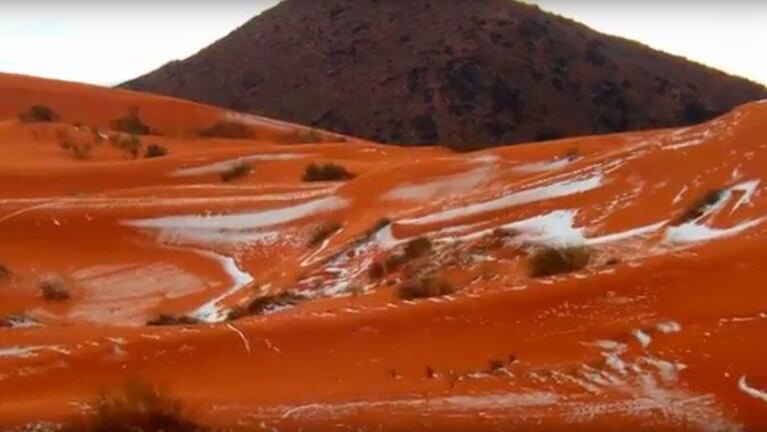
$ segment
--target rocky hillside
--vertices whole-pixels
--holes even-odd
[[[187,60],[171,62],[158,70],[123,85],[127,88],[170,95],[322,128],[381,142],[400,144],[447,144],[463,149],[572,136],[684,125],[705,121],[744,102],[767,97],[764,87],[643,46],[637,43],[601,34],[573,21],[544,12],[538,8],[506,0],[286,0]]]

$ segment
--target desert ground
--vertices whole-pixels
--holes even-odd
[[[763,267],[767,261],[767,200],[764,177],[767,164],[767,102],[750,103],[703,125],[517,145],[461,154],[441,147],[393,147],[166,97],[13,75],[0,75],[0,429],[13,431],[52,430],[93,418],[99,399],[140,381],[178,402],[185,418],[215,430],[511,431],[516,430],[758,430],[767,423],[767,348],[759,343],[767,334],[767,292]],[[27,110],[36,105],[52,109],[52,118]]]

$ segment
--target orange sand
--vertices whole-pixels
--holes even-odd
[[[767,424],[767,296],[764,275],[767,203],[763,178],[767,164],[767,103],[750,104],[708,124],[690,128],[557,141],[459,155],[442,148],[399,148],[322,134],[323,143],[291,144],[297,127],[169,98],[0,74],[0,262],[14,273],[0,284],[0,321],[16,313],[34,318],[39,325],[0,327],[0,428],[60,423],[81,415],[95,396],[133,378],[160,385],[181,401],[196,421],[231,430],[365,430],[440,431],[584,430],[762,430]],[[371,281],[367,268],[419,235],[429,237],[436,251],[409,270],[441,274],[458,289],[454,295],[418,301],[400,301],[395,293],[404,271]],[[158,143],[170,149],[168,157],[133,160],[107,141],[95,145],[88,160],[76,160],[57,143],[57,129],[83,141],[92,138],[89,126],[109,134],[109,123],[133,107],[160,136],[141,137],[143,144]],[[586,245],[594,251],[590,266],[574,273],[536,279],[529,277],[529,250],[545,245]],[[256,296],[296,290],[311,298],[297,306],[229,323],[219,321],[229,309]],[[203,139],[193,133],[228,117],[251,123],[259,140]],[[310,161],[344,165],[358,177],[348,182],[301,183],[302,172]],[[58,124],[21,124],[15,115],[36,103],[48,104],[63,116]],[[57,274],[72,291],[70,301],[46,302],[37,288],[41,278]],[[160,314],[195,314],[211,323],[184,327],[148,327],[143,324]],[[696,201],[715,188],[725,191],[698,219],[676,227],[674,222]],[[227,184],[219,174],[243,157],[251,163],[254,173]],[[340,223],[343,228],[317,247],[308,246],[313,233],[326,223]],[[395,222],[364,241],[358,239],[384,216]],[[493,231],[502,226],[511,234],[506,238]]]

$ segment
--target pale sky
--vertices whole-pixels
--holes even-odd
[[[278,2],[274,0],[196,0],[180,1],[166,0],[101,1],[91,0],[2,0],[0,4],[0,71],[104,85],[113,85],[153,70],[171,60],[185,58],[230,32],[253,16]],[[545,9],[580,21],[600,31],[637,40],[653,47],[767,84],[767,0],[696,1],[688,0],[529,0]]]

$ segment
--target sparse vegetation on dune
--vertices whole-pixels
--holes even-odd
[[[306,168],[302,178],[303,182],[343,181],[352,179],[356,177],[356,175],[350,172],[344,167],[340,165],[332,163],[322,164],[311,163]]]
[[[530,268],[530,275],[535,278],[541,278],[578,271],[588,266],[592,259],[593,251],[587,246],[546,246],[535,249],[532,253],[529,260]]]
[[[174,326],[197,325],[202,323],[199,319],[190,316],[182,315],[176,315],[162,314],[146,322],[148,326]]]
[[[433,249],[433,244],[427,237],[418,237],[407,242],[401,253],[396,253],[392,254],[382,261],[376,261],[372,263],[368,271],[369,277],[373,280],[379,279],[399,269],[404,265],[408,263],[425,257],[432,253]]]
[[[229,320],[236,320],[248,316],[262,315],[274,310],[295,305],[307,300],[306,296],[290,292],[284,292],[277,294],[258,297],[250,301],[246,306],[240,307],[236,307],[229,312],[228,317]]]
[[[439,276],[429,276],[425,277],[415,278],[404,281],[398,288],[398,295],[401,300],[412,300],[438,297],[452,294],[456,291],[452,284],[446,278]]]
[[[681,216],[674,221],[674,225],[680,225],[694,220],[704,215],[708,208],[717,204],[722,198],[725,192],[723,189],[716,189],[708,192],[702,197],[697,200],[690,205]]]
[[[58,276],[52,275],[44,278],[40,281],[38,286],[44,299],[50,301],[62,301],[69,300],[71,296],[69,289],[63,280]]]
[[[216,123],[211,127],[198,131],[198,135],[205,138],[243,139],[255,139],[255,133],[250,127],[243,123],[234,121],[223,120]]]
[[[323,135],[319,131],[312,129],[308,130],[298,130],[286,136],[282,141],[289,143],[298,144],[303,144],[320,143],[324,141]]]
[[[23,112],[18,115],[19,120],[25,123],[33,123],[37,122],[48,123],[57,122],[61,117],[51,108],[45,105],[32,105],[27,111]]]
[[[343,228],[341,224],[337,222],[329,222],[320,225],[317,229],[313,232],[309,241],[309,247],[316,247],[323,243],[324,241],[337,232]]]
[[[253,170],[252,166],[248,162],[244,161],[239,161],[231,166],[231,167],[222,173],[221,174],[221,180],[224,182],[231,182],[238,179],[242,178],[250,174]]]
[[[139,110],[138,108],[133,107],[125,117],[118,118],[112,122],[112,128],[117,131],[133,135],[148,135],[151,131],[150,127],[144,123],[140,117]]]
[[[183,410],[180,402],[164,393],[156,387],[136,381],[129,381],[121,389],[102,394],[91,406],[93,413],[79,424],[72,424],[64,427],[62,432],[212,432],[210,428],[202,426],[189,419]]]
[[[117,147],[128,154],[131,158],[135,159],[139,156],[141,149],[142,145],[141,140],[137,135],[131,135],[121,139],[118,137],[116,144]]]
[[[145,154],[145,158],[154,158],[163,157],[167,155],[168,151],[166,147],[156,144],[150,144],[147,148]]]
[[[7,266],[0,264],[0,281],[8,279],[12,276],[12,272],[11,271]]]

